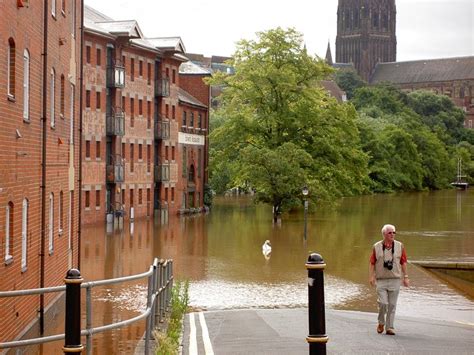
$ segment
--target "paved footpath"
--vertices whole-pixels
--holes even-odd
[[[309,347],[306,341],[308,330],[308,320],[307,309],[257,309],[197,312],[188,314],[185,317],[182,351],[183,355],[240,354],[308,354]],[[329,340],[327,347],[327,354],[474,354],[474,325],[407,317],[397,317],[395,326],[397,334],[393,336],[376,333],[377,314],[348,311],[326,310],[326,329]]]

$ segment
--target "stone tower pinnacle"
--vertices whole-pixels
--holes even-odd
[[[336,63],[352,63],[359,74],[365,80],[369,80],[375,66],[379,62],[392,62],[396,61],[396,9],[395,0],[339,0],[338,4],[337,21],[336,58]]]

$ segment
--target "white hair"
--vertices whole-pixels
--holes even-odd
[[[388,228],[389,230],[389,228],[394,230],[395,232],[395,228],[396,229],[394,225],[388,224],[386,224],[382,227],[381,232],[383,236],[387,230]]]

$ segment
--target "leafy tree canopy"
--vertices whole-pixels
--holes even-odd
[[[304,47],[301,34],[292,29],[276,29],[257,33],[257,40],[243,40],[239,42],[231,64],[235,70],[235,75],[217,74],[209,81],[214,85],[225,85],[221,100],[222,106],[217,114],[226,120],[211,132],[211,143],[215,148],[215,165],[226,166],[232,184],[238,185],[247,184],[257,190],[257,200],[272,204],[277,214],[301,201],[301,187],[307,183],[311,192],[311,197],[331,201],[338,197],[366,191],[367,175],[367,156],[361,151],[358,130],[355,122],[356,112],[350,105],[340,104],[320,87],[319,82],[333,71],[323,60],[310,56]]]

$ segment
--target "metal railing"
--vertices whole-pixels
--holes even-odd
[[[106,119],[106,134],[110,136],[123,136],[125,133],[125,118],[124,111],[119,107],[110,110],[107,114]]]
[[[158,164],[154,166],[154,181],[157,183],[170,181],[170,164],[168,163],[166,164]]]
[[[171,296],[171,290],[173,286],[173,261],[155,258],[153,263],[147,272],[139,274],[111,279],[101,280],[81,283],[80,288],[86,289],[86,329],[80,330],[80,336],[86,336],[86,354],[92,354],[92,335],[109,330],[123,327],[146,318],[145,347],[145,354],[149,355],[150,349],[150,340],[152,336],[152,332],[157,322],[162,322],[166,312],[169,308]],[[147,294],[147,305],[145,310],[137,316],[126,320],[97,327],[92,327],[92,290],[94,287],[115,284],[140,279],[143,278],[148,278]],[[69,286],[66,279],[66,286],[57,286],[53,287],[11,291],[0,291],[0,298],[5,297],[14,297],[59,292],[66,291]],[[60,340],[66,338],[66,333],[44,337],[0,343],[0,349],[4,349],[45,343]],[[65,312],[67,320],[68,308]]]
[[[169,78],[157,78],[155,81],[155,96],[160,97],[166,97],[170,96],[170,82]]]

